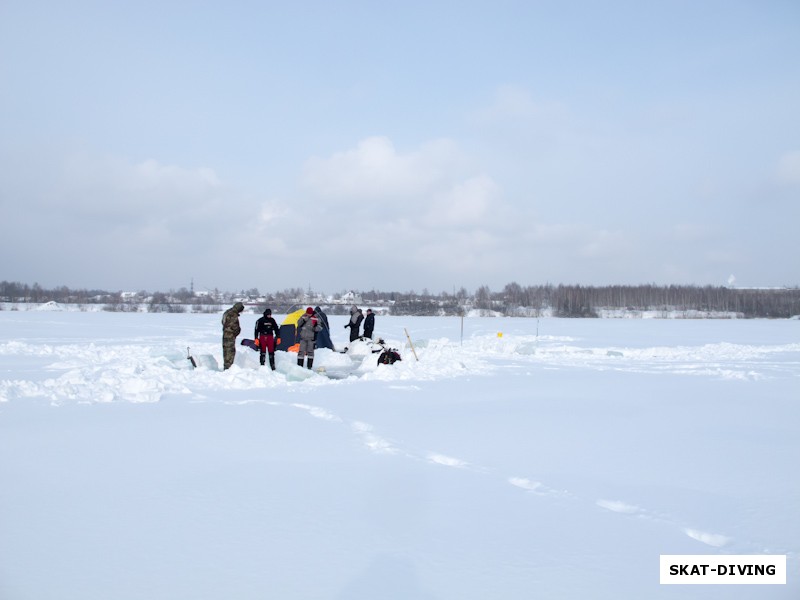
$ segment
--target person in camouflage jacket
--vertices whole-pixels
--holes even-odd
[[[241,330],[239,322],[239,315],[244,311],[244,306],[241,302],[237,302],[223,314],[222,321],[223,337],[222,342],[223,350],[224,370],[228,369],[233,364],[235,356],[235,341]]]

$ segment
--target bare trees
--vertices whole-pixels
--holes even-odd
[[[474,297],[474,306],[479,309],[488,310],[492,308],[492,294],[488,286],[482,285],[477,290]]]
[[[489,289],[484,286],[475,295],[476,306],[480,307],[489,304],[499,307],[507,314],[515,314],[519,306],[537,309],[551,307],[555,315],[569,317],[586,317],[596,316],[599,308],[645,311],[652,310],[667,312],[735,313],[745,317],[785,318],[800,314],[800,288],[754,289],[729,288],[718,286],[658,286],[654,284],[631,286],[615,285],[611,286],[551,285],[533,286],[522,288],[515,283],[510,283],[498,294],[489,294],[490,298],[486,298]]]
[[[743,317],[786,318],[800,314],[800,288],[747,289],[716,286],[671,285],[661,286],[655,284],[594,286],[551,284],[524,286],[513,280],[497,292],[492,292],[488,285],[481,285],[471,297],[464,287],[434,295],[425,288],[421,293],[371,290],[360,294],[366,303],[384,307],[393,314],[422,315],[458,315],[471,308],[502,313],[511,316],[537,316],[544,310],[550,309],[556,316],[572,317],[596,317],[600,309],[620,309],[624,310],[696,313],[734,313]],[[166,293],[141,291],[134,295],[95,290],[73,290],[65,286],[47,289],[35,283],[31,286],[17,282],[0,281],[0,302],[54,302],[80,304],[104,304],[116,310],[131,310],[143,303],[153,310],[174,312],[191,303],[195,310],[213,310],[232,296],[215,289],[213,293],[194,293],[184,288]],[[262,294],[253,288],[242,292],[243,296],[259,297],[258,302],[268,302],[274,312],[287,312],[310,299],[302,288],[293,288]],[[333,314],[346,313],[346,308],[335,301],[329,306]]]

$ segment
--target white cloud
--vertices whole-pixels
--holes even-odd
[[[298,202],[304,209],[285,215],[289,229],[315,230],[314,245],[300,244],[294,255],[298,257],[305,252],[318,268],[342,271],[341,265],[352,265],[348,271],[365,273],[371,282],[376,274],[384,283],[368,284],[389,288],[400,285],[392,282],[395,278],[410,281],[420,279],[422,286],[457,273],[462,281],[476,277],[475,271],[490,274],[498,261],[503,262],[514,246],[513,224],[506,217],[508,210],[501,186],[489,175],[472,165],[470,157],[453,141],[444,139],[432,140],[405,152],[399,151],[388,137],[372,137],[360,141],[354,148],[335,153],[327,158],[314,157],[306,162]]]
[[[441,194],[435,195],[427,220],[429,226],[439,227],[473,225],[478,226],[487,224],[487,220],[492,216],[492,212],[501,209],[500,188],[488,175],[480,175],[455,184],[452,188]]]
[[[177,287],[176,282],[187,284],[190,276],[220,262],[226,247],[233,247],[243,226],[257,211],[257,204],[223,183],[212,169],[166,165],[152,159],[133,163],[117,157],[99,157],[84,153],[41,164],[37,178],[23,174],[13,181],[9,176],[0,182],[0,197],[4,186],[20,190],[14,199],[18,209],[5,219],[2,228],[2,248],[14,248],[26,257],[26,270],[18,276],[22,281],[33,278],[75,286],[140,287]],[[42,239],[51,244],[49,251],[43,252]],[[224,262],[216,268],[224,272]]]
[[[627,236],[623,232],[600,229],[596,230],[588,231],[578,249],[578,256],[582,258],[596,260],[612,260],[629,254],[633,249]]]
[[[283,218],[290,212],[288,204],[278,201],[271,202],[266,202],[262,205],[258,214],[258,221],[262,228],[265,229],[278,225]]]
[[[676,223],[672,228],[671,233],[677,243],[686,242],[698,242],[706,240],[712,237],[716,230],[708,224],[692,222],[685,222],[683,223]]]
[[[152,227],[154,220],[171,229],[184,223],[196,223],[205,219],[217,219],[228,192],[214,171],[207,168],[187,168],[163,164],[151,159],[134,164],[116,157],[96,157],[78,154],[69,158],[63,166],[60,178],[56,185],[59,201],[57,205],[66,218],[78,218],[90,224],[102,224],[107,227],[122,226],[128,228],[142,226]],[[42,198],[46,202],[52,202],[51,198]]]
[[[334,154],[327,159],[313,158],[307,161],[302,183],[305,201],[317,211],[324,211],[327,222],[338,222],[347,231],[346,221],[357,214],[362,221],[377,220],[383,228],[390,223],[408,223],[414,228],[470,227],[485,225],[505,208],[501,188],[489,175],[475,171],[467,157],[453,141],[442,139],[430,141],[407,153],[398,152],[389,138],[372,137],[360,141],[355,148]]]
[[[780,182],[788,184],[800,184],[800,151],[795,151],[784,154],[780,159],[777,168],[777,177]]]
[[[540,177],[526,177],[514,190],[514,177],[467,152],[453,140],[437,139],[401,151],[389,137],[370,137],[336,153],[306,160],[300,180],[271,197],[235,189],[212,169],[169,165],[153,159],[135,162],[82,155],[49,169],[41,181],[6,177],[4,192],[22,190],[20,201],[0,229],[5,236],[3,250],[35,257],[40,239],[64,240],[58,251],[40,259],[30,258],[26,273],[6,276],[47,282],[46,273],[58,284],[121,287],[176,287],[191,277],[215,287],[259,287],[265,290],[309,285],[330,292],[350,287],[360,289],[449,289],[453,285],[474,289],[485,282],[494,289],[516,279],[522,283],[623,281],[704,280],[691,273],[742,270],[741,259],[727,250],[723,223],[694,214],[688,222],[652,218],[652,223],[631,223],[575,192],[577,200],[566,205],[558,188],[544,189]],[[789,153],[781,162],[784,180],[792,181],[798,153]],[[515,109],[520,117],[526,116],[524,95]],[[495,167],[505,178],[495,177]]]
[[[464,159],[456,144],[446,139],[433,140],[422,145],[417,150],[404,154],[398,153],[389,138],[376,136],[361,140],[355,148],[337,153],[328,158],[313,157],[305,165],[303,181],[304,188],[321,198],[327,198],[362,201],[378,198],[409,198],[427,194],[437,186],[446,181],[463,168]]]
[[[311,217],[324,223],[325,239],[320,241],[329,256],[353,246],[354,237],[378,249],[389,240],[399,239],[414,250],[411,256],[418,256],[419,268],[428,267],[437,256],[459,258],[452,244],[459,247],[460,253],[469,252],[484,229],[491,229],[505,210],[501,187],[488,175],[473,171],[468,158],[453,141],[442,139],[429,141],[408,152],[398,152],[390,139],[385,137],[372,137],[360,141],[355,148],[333,154],[328,158],[313,158],[307,161],[303,179],[303,203],[311,208],[306,211]],[[455,238],[458,231],[471,240],[471,245]],[[291,220],[306,219],[302,214],[287,217]],[[438,249],[445,239],[445,247]]]
[[[204,193],[207,189],[219,187],[221,182],[214,171],[208,168],[202,168],[188,169],[170,165],[162,165],[153,159],[148,159],[134,166],[132,172],[139,184],[146,188],[155,189],[165,189],[183,194],[191,194]]]
[[[504,85],[496,88],[491,104],[487,107],[473,113],[477,121],[487,123],[496,123],[512,121],[518,123],[551,123],[555,120],[562,121],[567,113],[561,105],[553,102],[546,102],[536,101],[530,91],[521,87],[510,85]]]

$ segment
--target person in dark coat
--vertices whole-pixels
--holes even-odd
[[[254,339],[258,340],[260,356],[260,365],[265,365],[266,354],[268,354],[270,366],[273,371],[276,370],[275,361],[275,350],[278,343],[280,343],[279,332],[279,327],[276,321],[271,315],[271,309],[267,308],[264,312],[262,317],[256,321],[254,332]]]
[[[304,314],[297,320],[297,336],[299,340],[298,358],[297,365],[303,367],[304,357],[308,358],[306,365],[308,369],[312,369],[315,345],[315,342],[318,332],[322,330],[318,317],[314,315],[313,309],[309,306]]]
[[[329,348],[333,350],[335,349],[331,339],[329,324],[327,316],[318,305],[314,309],[314,314],[319,318],[319,323],[322,327],[321,331],[318,334],[316,342],[316,348]]]
[[[239,315],[244,311],[244,306],[241,302],[237,302],[223,314],[222,321],[223,337],[222,341],[224,370],[228,369],[233,364],[235,356],[235,341],[241,330],[239,322]]]
[[[367,313],[364,322],[364,331],[363,336],[366,338],[372,339],[374,329],[375,315],[371,309],[367,309]]]
[[[350,321],[343,327],[350,328],[350,343],[360,337],[359,332],[361,323],[364,318],[362,311],[357,306],[353,305],[350,310]]]

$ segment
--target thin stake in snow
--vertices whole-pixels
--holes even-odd
[[[193,357],[190,352],[190,347],[187,347],[187,358],[191,363],[194,369],[195,367],[196,369],[197,365],[195,360]]]
[[[418,361],[418,358],[412,342],[410,337],[406,328],[404,328],[404,331],[407,337],[410,346],[415,357],[416,361]]]

